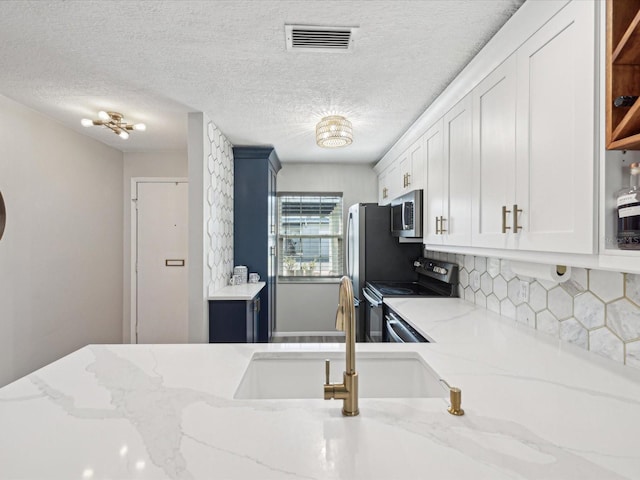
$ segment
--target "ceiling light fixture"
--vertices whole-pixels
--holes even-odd
[[[337,115],[333,115],[322,118],[320,122],[316,126],[316,141],[318,146],[326,148],[335,148],[347,146],[351,144],[353,139],[352,128],[352,124],[345,117]]]
[[[83,127],[98,126],[103,126],[108,128],[123,139],[129,139],[129,131],[135,130],[138,131],[145,131],[147,126],[143,123],[133,124],[127,123],[123,118],[123,114],[116,112],[99,111],[98,114],[99,120],[93,120],[85,118],[80,121]]]

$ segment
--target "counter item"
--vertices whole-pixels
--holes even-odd
[[[617,192],[617,241],[619,249],[628,249],[636,250],[640,249],[640,163],[632,163],[630,166],[630,182],[629,187],[623,188]]]
[[[391,202],[391,225],[392,235],[396,237],[418,238],[422,237],[423,232],[422,225],[423,190],[414,190]]]
[[[245,266],[240,265],[242,266],[235,266],[233,272],[234,276],[238,275],[241,279],[240,283],[238,284],[247,283],[248,281],[248,268]]]
[[[255,273],[250,273],[249,276],[249,283],[259,283],[257,282],[261,279],[260,278],[259,274]]]
[[[618,96],[614,101],[614,106],[617,107],[628,107],[632,106],[635,102],[637,100],[638,96]]]
[[[524,276],[557,283],[565,282],[571,278],[571,267],[562,265],[551,265],[527,262],[511,261],[510,263],[510,267],[513,273],[520,276]]]

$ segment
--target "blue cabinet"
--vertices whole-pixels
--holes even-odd
[[[260,308],[260,299],[258,295],[250,300],[209,300],[209,343],[253,343],[258,341],[257,337]]]
[[[269,342],[275,327],[276,307],[277,251],[276,243],[277,221],[276,188],[276,176],[282,166],[273,147],[240,147],[233,147],[234,159],[234,265],[247,265],[250,272],[259,273],[261,281],[266,281],[266,286],[259,294],[261,305],[258,323],[257,342]]]

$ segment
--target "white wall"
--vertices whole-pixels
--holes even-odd
[[[189,256],[191,264],[189,271],[189,341],[195,343],[208,342],[208,311],[207,296],[225,285],[231,273],[233,264],[233,156],[232,145],[223,134],[210,120],[205,113],[195,112],[188,115],[188,163],[189,191]]]
[[[365,165],[285,163],[277,178],[277,191],[282,192],[290,191],[301,192],[343,192],[344,222],[350,205],[361,202],[377,202],[377,176],[371,166]],[[333,283],[297,284],[278,283],[277,298],[276,331],[280,333],[293,332],[335,332],[335,314],[338,298],[338,282]]]
[[[124,180],[123,187],[124,191],[123,202],[124,225],[123,254],[124,263],[123,274],[123,341],[129,344],[131,335],[130,325],[131,317],[131,200],[131,179],[135,177],[182,177],[187,178],[188,174],[187,152],[185,144],[185,151],[166,152],[124,153],[123,176]]]
[[[123,153],[59,125],[50,119],[0,95],[0,188],[7,204],[7,222],[5,234],[0,241],[0,382],[1,386],[89,343],[119,343],[122,339],[122,313]]]

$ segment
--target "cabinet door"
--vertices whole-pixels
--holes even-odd
[[[424,166],[424,158],[423,137],[420,137],[398,159],[400,183],[402,187],[401,193],[423,188]]]
[[[473,182],[472,209],[472,246],[506,248],[513,238],[511,234],[512,215],[502,215],[503,207],[511,211],[515,196],[516,92],[516,58],[515,53],[482,81],[472,92],[473,102]],[[506,228],[506,233],[503,233],[503,221]]]
[[[402,180],[400,172],[399,162],[397,158],[387,169],[387,176],[388,194],[387,201],[393,200],[402,194]]]
[[[385,205],[389,204],[390,200],[389,192],[388,187],[388,168],[381,172],[378,176],[378,205]]]
[[[471,242],[471,200],[472,178],[472,149],[471,94],[469,94],[448,112],[444,117],[444,156],[447,167],[445,174],[445,190],[447,194],[445,198],[443,207],[444,211],[440,229],[444,232],[444,244],[448,245],[469,246]]]
[[[410,175],[411,169],[411,163],[410,159],[409,150],[407,150],[397,159],[398,167],[398,171],[397,178],[399,182],[399,188],[398,190],[399,194],[402,194],[409,190],[408,185],[408,180]]]
[[[406,186],[405,190],[409,191],[418,189],[422,189],[424,185],[423,181],[424,177],[424,154],[423,137],[420,137],[417,141],[412,144],[408,151],[408,162]]]
[[[402,185],[400,175],[400,170],[399,161],[396,160],[388,166],[378,177],[378,201],[379,205],[388,205],[391,201],[402,193]]]
[[[441,119],[424,134],[424,180],[425,190],[423,200],[423,242],[426,244],[442,244],[443,237],[439,232],[439,217],[443,215],[443,207],[445,195],[445,166],[443,146],[443,120]]]
[[[518,216],[518,225],[523,227],[517,235],[519,249],[591,254],[594,247],[595,186],[594,182],[595,156],[594,138],[595,98],[595,9],[597,2],[572,1],[525,43],[517,52],[518,95],[517,104],[517,166],[516,203],[522,211]]]

